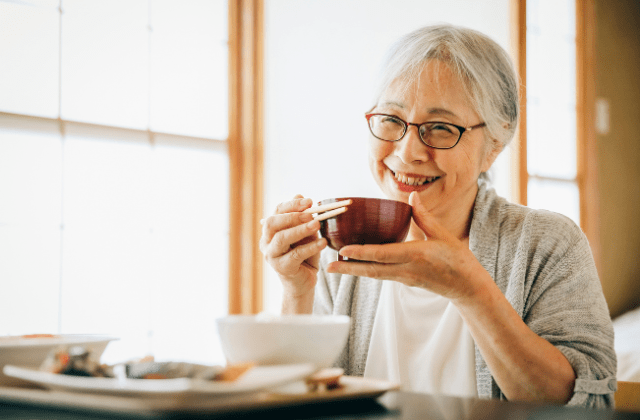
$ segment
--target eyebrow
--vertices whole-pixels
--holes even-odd
[[[393,106],[401,109],[405,109],[405,107],[403,103],[394,101],[385,101],[378,105],[381,106]]]
[[[458,117],[458,115],[451,111],[447,109],[443,108],[427,108],[427,113],[431,115],[441,115],[454,117]],[[382,107],[387,106],[391,106],[402,109],[404,109],[407,107],[403,103],[394,101],[386,101],[378,105]]]
[[[455,117],[458,117],[458,115],[451,111],[447,109],[441,108],[431,108],[426,111],[431,115],[443,115]]]

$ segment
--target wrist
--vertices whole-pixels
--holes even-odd
[[[465,278],[467,285],[465,292],[456,297],[452,301],[456,307],[462,310],[466,309],[471,310],[486,307],[494,297],[496,290],[501,296],[502,294],[490,274],[478,262]]]
[[[314,289],[304,292],[293,292],[285,290],[283,293],[282,308],[282,314],[310,314],[313,310],[313,303],[315,294]]]

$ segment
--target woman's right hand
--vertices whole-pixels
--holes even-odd
[[[269,265],[276,271],[283,285],[285,299],[303,299],[313,294],[316,282],[319,265],[320,251],[326,247],[327,243],[325,239],[319,237],[320,222],[314,220],[311,214],[302,212],[313,205],[312,200],[301,195],[296,195],[293,200],[281,203],[277,207],[275,213],[262,221],[262,236],[260,242],[260,249]]]

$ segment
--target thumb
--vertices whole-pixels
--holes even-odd
[[[413,218],[418,226],[426,235],[430,240],[430,238],[446,240],[453,238],[453,235],[443,226],[435,218],[427,209],[420,200],[420,198],[416,192],[412,192],[409,198],[409,203],[412,207]]]

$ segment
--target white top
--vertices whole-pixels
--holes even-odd
[[[403,390],[424,393],[453,395],[463,397],[477,397],[475,369],[476,365],[474,341],[455,306],[447,299],[424,289],[409,286],[393,281],[384,281],[381,289],[379,302],[374,321],[364,376],[392,381],[400,384]]]

